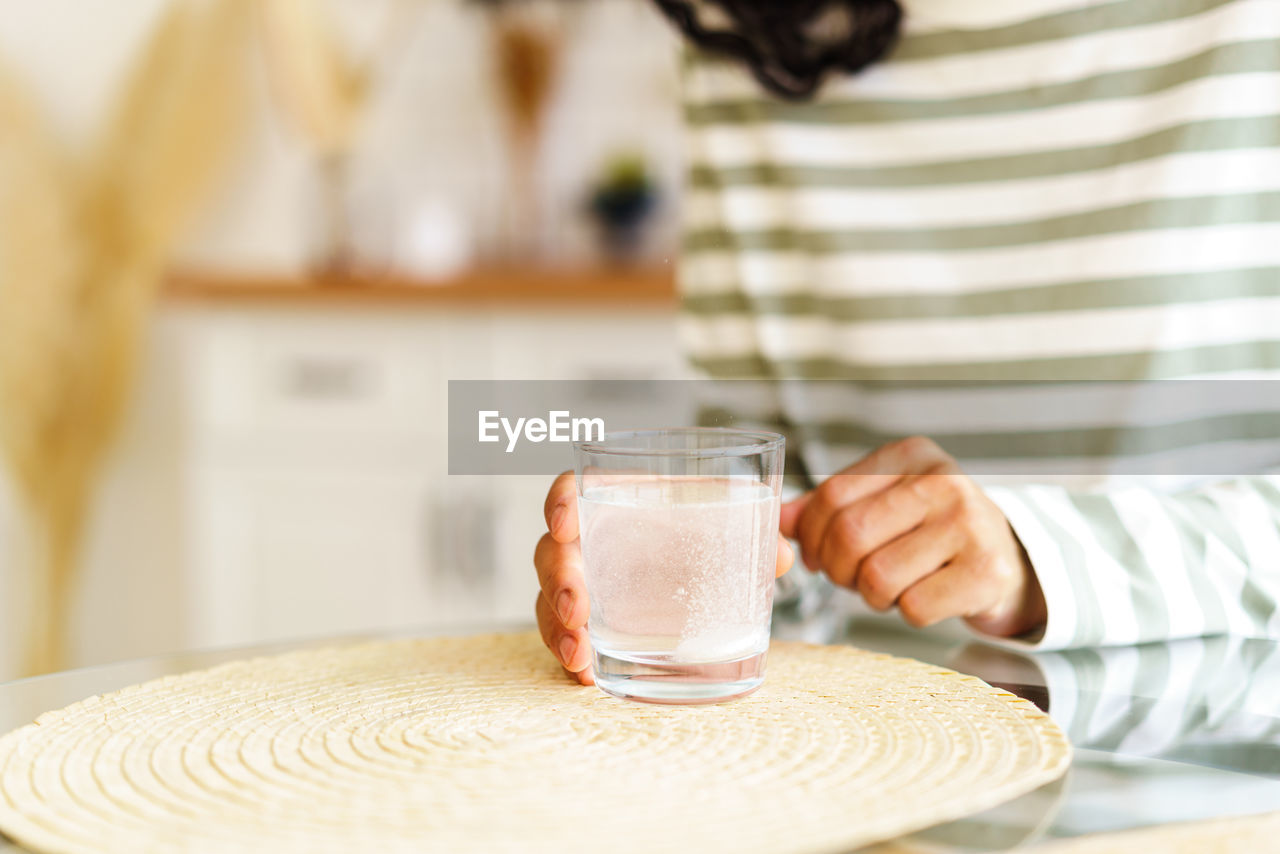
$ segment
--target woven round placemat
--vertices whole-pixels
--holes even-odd
[[[979,681],[932,665],[848,648],[774,642],[766,684],[751,698],[712,707],[661,707],[620,701],[567,681],[533,633],[370,643],[255,659],[151,682],[69,706],[0,739],[0,830],[29,847],[47,852],[248,851],[658,851],[809,852],[845,850],[990,807],[1059,776],[1069,763],[1070,748],[1061,731],[1031,704]]]

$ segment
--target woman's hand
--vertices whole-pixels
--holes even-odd
[[[957,615],[979,631],[1006,638],[1042,628],[1047,615],[1043,594],[1021,546],[1001,511],[940,447],[927,438],[914,437],[883,446],[782,509],[781,533],[799,541],[805,566],[825,573],[835,584],[857,591],[872,608],[883,611],[896,605],[907,622],[920,628]]]
[[[580,549],[576,485],[573,472],[564,472],[553,482],[544,504],[544,513],[548,530],[540,539],[535,550],[534,561],[541,589],[536,601],[535,610],[542,639],[568,673],[583,685],[592,684],[591,653],[586,625],[590,609],[583,576],[583,563]],[[783,575],[793,563],[793,554],[788,542],[779,538],[776,575]]]
[[[578,517],[576,486],[573,472],[564,472],[553,482],[543,506],[548,532],[541,537],[535,549],[534,562],[541,589],[536,601],[535,610],[542,639],[568,673],[584,685],[593,684],[590,648],[586,625],[590,610],[583,577],[583,563],[578,538]]]

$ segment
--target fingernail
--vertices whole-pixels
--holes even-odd
[[[562,504],[556,507],[552,514],[550,528],[553,533],[559,530],[564,520],[567,508]]]
[[[562,623],[567,625],[574,611],[575,597],[573,593],[569,590],[565,590],[560,592],[557,598],[557,613]]]
[[[576,638],[571,635],[565,635],[560,642],[559,647],[562,664],[568,667],[572,661],[578,647],[578,642]]]

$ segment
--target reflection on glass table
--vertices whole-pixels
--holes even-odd
[[[905,628],[896,618],[850,614],[828,601],[813,609],[779,607],[774,620],[774,637],[845,644],[916,658],[970,673],[1028,699],[1047,710],[1067,732],[1077,751],[1067,777],[997,808],[871,849],[876,852],[963,852],[997,850],[1057,838],[1176,822],[1280,810],[1280,643],[1222,637],[1131,647],[1023,655],[956,636],[942,637]],[[169,674],[213,666],[226,661],[349,640],[344,638],[172,655],[72,671],[0,685],[0,732],[21,726],[42,713],[90,696]],[[430,626],[415,634],[453,634],[530,628],[521,624]],[[18,851],[0,837],[0,852]]]
[[[1198,638],[1136,646],[1025,654],[978,642],[957,632],[947,638],[906,628],[896,617],[851,613],[828,600],[805,615],[800,607],[779,610],[775,617],[774,637],[853,645],[920,659],[969,673],[1030,700],[1048,712],[1067,733],[1076,750],[1072,766],[1064,779],[987,812],[921,832],[882,849],[886,851],[988,851],[1059,838],[1219,817],[1280,811],[1280,642],[1226,637]]]

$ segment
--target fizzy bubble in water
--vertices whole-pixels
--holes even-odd
[[[590,603],[589,634],[597,652],[616,659],[655,664],[720,664],[763,656],[767,648],[777,542],[778,500],[770,488],[750,478],[664,477],[650,476],[589,487],[580,498],[581,544]]]

